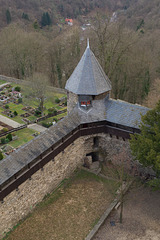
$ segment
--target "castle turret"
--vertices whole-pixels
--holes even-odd
[[[109,98],[109,94],[111,90],[111,83],[110,81],[104,72],[92,51],[90,50],[89,41],[86,49],[80,61],[70,77],[67,82],[65,88],[68,92],[68,113],[72,111],[72,109],[76,107],[75,106],[84,112],[88,113],[87,112],[95,106],[94,102],[100,100],[104,99]]]

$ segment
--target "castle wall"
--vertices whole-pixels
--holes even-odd
[[[0,203],[0,239],[3,235],[3,233],[8,231],[29,213],[36,205],[38,203],[43,199],[46,194],[54,190],[60,183],[64,179],[70,176],[76,168],[83,165],[84,159],[86,152],[90,151],[89,149],[91,148],[93,139],[88,140],[84,145],[86,137],[81,137],[74,142],[74,143],[69,146],[62,152],[55,157],[54,161],[50,161],[49,163],[44,166],[43,170],[39,170],[32,176],[31,180],[28,180],[19,186],[19,189],[12,192],[5,198],[3,203]]]
[[[78,95],[75,94],[71,92],[67,92],[67,110],[68,114],[71,112],[78,102]]]
[[[112,161],[119,164],[119,159],[125,159],[127,166],[128,160],[126,159],[131,159],[130,168],[132,164],[132,158],[130,153],[129,142],[124,140],[120,138],[118,139],[114,136],[110,137],[109,134],[88,135],[90,136],[81,137],[76,140],[62,152],[56,156],[54,160],[45,165],[43,169],[38,171],[32,176],[31,180],[28,180],[19,186],[19,189],[12,192],[5,198],[3,203],[0,203],[0,239],[3,235],[3,233],[8,231],[29,213],[44,197],[48,193],[54,190],[60,183],[64,179],[70,176],[76,168],[83,165],[86,154],[100,149],[103,151],[103,154],[99,156],[99,161]],[[94,138],[98,136],[98,145],[94,146]],[[123,156],[127,156],[126,158]]]

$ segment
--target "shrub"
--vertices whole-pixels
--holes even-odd
[[[57,110],[54,108],[49,108],[48,111],[48,115],[50,116],[54,114],[55,116],[57,114]]]
[[[0,160],[2,160],[4,158],[2,152],[0,150]]]
[[[58,120],[55,116],[53,119],[53,123],[54,121],[57,122]]]
[[[18,103],[22,103],[22,98],[18,98]]]
[[[55,98],[55,103],[58,103],[56,104],[60,103],[60,99],[59,98]]]
[[[6,143],[6,139],[5,138],[1,138],[1,144],[5,144]]]
[[[10,133],[6,136],[6,140],[7,139],[10,141],[12,141],[12,134]]]
[[[5,140],[5,143],[9,143],[10,141],[7,137]]]
[[[52,124],[51,122],[47,123],[46,122],[42,122],[42,126],[46,127],[47,128],[48,128],[53,125]]]
[[[15,89],[15,91],[20,92],[21,91],[21,87],[20,86],[16,86]]]
[[[8,131],[8,127],[7,129],[6,127],[2,129],[2,132],[7,132]]]
[[[67,106],[67,101],[66,102],[65,100],[64,105]]]
[[[14,111],[13,115],[14,114],[16,117],[18,115],[17,111]]]
[[[6,104],[5,107],[5,109],[9,109],[9,105]]]
[[[41,111],[38,109],[36,109],[35,112],[35,116],[37,116],[41,115]]]

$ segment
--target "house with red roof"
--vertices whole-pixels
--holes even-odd
[[[65,20],[65,24],[66,23],[71,26],[73,25],[73,19],[66,18]]]

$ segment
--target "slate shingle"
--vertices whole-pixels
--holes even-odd
[[[119,124],[125,126],[136,128],[140,129],[139,128],[139,126],[141,122],[141,114],[144,115],[146,114],[149,109],[146,107],[135,104],[132,104],[124,101],[118,100],[110,99],[106,101],[106,120],[110,122]]]
[[[111,91],[111,83],[110,81],[104,72],[102,68],[97,60],[95,56],[88,46],[85,51],[80,61],[72,74],[68,80],[66,84],[65,89],[79,95],[98,95],[107,91]]]

